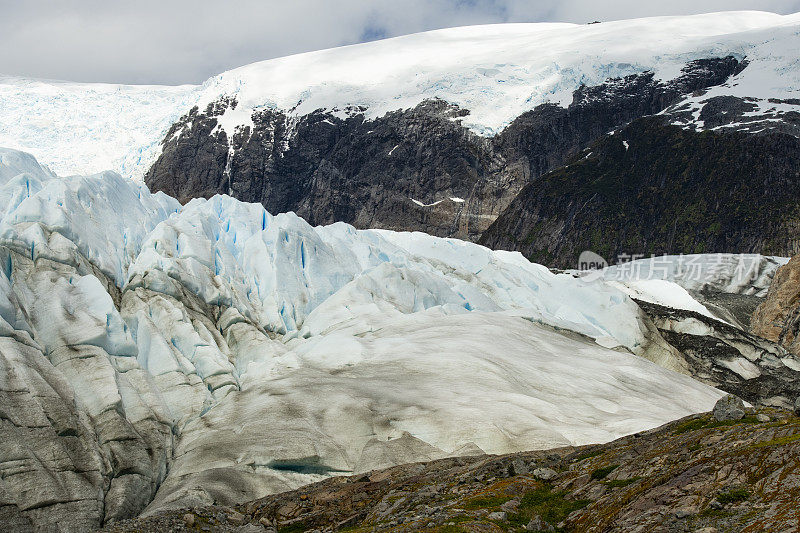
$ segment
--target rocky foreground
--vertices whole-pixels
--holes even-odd
[[[417,531],[444,532],[547,531],[615,531],[780,532],[799,531],[800,513],[800,417],[779,409],[750,410],[739,420],[719,420],[710,413],[684,418],[650,431],[634,434],[607,444],[500,456],[486,455],[450,458],[426,463],[409,464],[349,477],[336,477],[286,493],[273,495],[235,507],[209,507],[172,511],[147,518],[123,521],[105,528],[107,532],[192,531],[289,532],[312,531]]]

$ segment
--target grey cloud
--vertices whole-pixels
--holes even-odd
[[[251,62],[301,52],[445,27],[496,22],[540,21],[584,22],[645,16],[683,14],[738,9],[755,9],[786,13],[800,11],[800,0],[673,0],[669,3],[640,0],[540,0],[302,0],[274,1],[146,0],[126,1],[75,0],[68,2],[37,0],[18,1],[0,0],[0,73],[44,78],[133,83],[197,83],[222,71]]]

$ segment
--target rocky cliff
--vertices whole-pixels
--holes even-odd
[[[621,256],[679,253],[728,252],[762,252],[768,255],[793,255],[800,247],[800,140],[793,135],[777,132],[754,135],[741,132],[696,132],[669,124],[669,116],[639,119],[594,143],[566,165],[531,182],[517,196],[506,210],[481,237],[480,242],[490,247],[519,250],[533,261],[575,268],[581,251],[592,250],[614,263]]]
[[[795,256],[785,265],[780,268],[776,273],[765,300],[758,307],[752,317],[751,325],[751,331],[755,334],[784,346],[788,350],[796,355],[800,354],[800,340],[797,335],[800,328],[800,256]]]
[[[558,267],[575,267],[580,251],[591,250],[613,261],[618,255],[719,252],[753,252],[788,256],[798,250],[800,163],[800,113],[775,110],[792,102],[775,101],[773,109],[759,109],[759,104],[737,97],[710,97],[697,109],[694,104],[708,88],[716,87],[747,68],[747,62],[727,57],[693,61],[685,66],[680,76],[669,82],[656,81],[652,72],[605,80],[604,84],[576,89],[569,107],[545,103],[521,115],[494,137],[480,136],[461,124],[471,111],[439,100],[427,100],[413,108],[369,120],[361,108],[350,108],[346,117],[322,110],[298,117],[273,108],[252,112],[252,126],[237,128],[230,138],[219,122],[239,104],[233,96],[214,101],[202,110],[196,107],[174,124],[164,139],[162,153],[146,175],[147,185],[184,201],[223,192],[245,201],[261,203],[272,212],[294,211],[315,225],[343,221],[362,227],[412,230],[473,240],[494,248],[519,250],[531,260]]]
[[[194,108],[171,128],[163,142],[163,152],[146,175],[145,181],[153,191],[163,191],[183,201],[224,192],[244,201],[261,203],[272,212],[294,211],[315,225],[343,221],[362,227],[425,231],[430,234],[477,240],[526,185],[562,164],[608,132],[639,117],[660,112],[690,94],[725,82],[747,65],[732,57],[703,59],[687,63],[679,77],[667,82],[657,81],[651,72],[610,79],[600,85],[576,89],[571,105],[542,104],[516,118],[500,133],[492,137],[479,136],[460,123],[471,111],[439,100],[427,100],[411,109],[395,111],[374,119],[366,119],[362,108],[349,108],[347,119],[323,110],[298,117],[275,109],[252,112],[252,127],[239,128],[231,137],[218,125],[222,117],[239,105],[233,97],[216,100],[203,109]]]

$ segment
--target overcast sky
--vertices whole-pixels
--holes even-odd
[[[250,62],[302,52],[445,27],[485,23],[550,21],[583,22],[661,15],[687,14],[738,9],[762,10],[786,14],[800,11],[800,0],[385,0],[68,0],[0,0],[0,74],[56,79],[134,83],[198,83],[215,74]]]

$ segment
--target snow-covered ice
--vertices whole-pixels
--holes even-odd
[[[444,29],[363,44],[291,56],[248,65],[213,77],[204,84],[201,102],[213,101],[223,94],[236,97],[239,103],[236,110],[275,107],[303,114],[319,109],[338,110],[344,117],[349,106],[367,106],[367,117],[377,117],[393,110],[412,107],[425,99],[437,97],[471,111],[462,123],[483,135],[496,133],[517,116],[541,103],[552,102],[565,106],[572,102],[573,91],[581,85],[598,85],[607,79],[652,70],[658,79],[669,80],[678,76],[685,63],[698,58],[732,56],[756,60],[760,65],[736,78],[737,90],[750,97],[779,98],[798,92],[798,69],[787,68],[797,60],[791,51],[800,46],[797,30],[799,15],[782,16],[764,12],[726,12],[684,17],[662,17],[610,22],[593,25],[557,24],[503,24]]]
[[[190,85],[178,86],[158,86],[63,82],[0,76],[0,146],[32,152],[41,162],[60,175],[98,173],[111,169],[126,177],[141,178],[160,153],[160,143],[171,125],[195,104],[199,95],[199,87]]]

